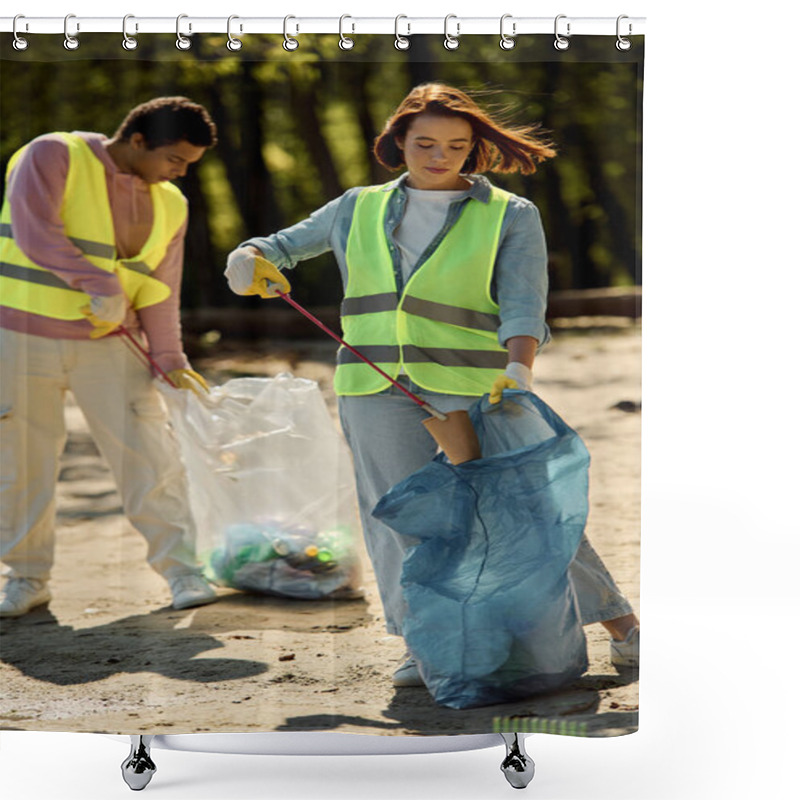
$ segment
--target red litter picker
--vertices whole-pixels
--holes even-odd
[[[445,414],[426,402],[403,386],[360,352],[346,342],[320,320],[295,301],[289,294],[282,291],[274,284],[270,284],[269,288],[340,344],[372,368],[424,410],[432,416],[422,422],[453,464],[457,464],[480,458],[480,446],[467,411],[455,411]]]
[[[150,356],[149,352],[142,346],[124,325],[120,325],[117,330],[133,347],[144,360],[173,388],[177,388],[176,384],[169,377]]]

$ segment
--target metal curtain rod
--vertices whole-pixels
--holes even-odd
[[[565,15],[545,17],[517,17],[506,14],[501,17],[421,17],[400,15],[396,17],[306,17],[302,16],[260,17],[241,16],[205,17],[183,14],[178,17],[155,17],[130,15],[114,17],[91,17],[70,14],[66,17],[38,17],[19,14],[0,17],[0,32],[27,34],[64,34],[67,25],[70,34],[126,32],[130,36],[153,33],[175,33],[178,29],[184,37],[196,33],[275,34],[289,33],[293,36],[311,33],[346,34],[386,34],[407,36],[417,34],[440,34],[449,32],[454,36],[505,32],[510,36],[533,34],[553,34],[555,29],[572,36],[589,35],[628,36],[644,34],[645,17],[572,17]]]

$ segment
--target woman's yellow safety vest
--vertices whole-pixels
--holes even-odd
[[[459,218],[430,257],[413,273],[398,297],[391,252],[384,230],[384,220],[393,192],[377,186],[364,188],[357,198],[346,250],[348,281],[341,312],[344,339],[395,379],[403,368],[412,382],[429,391],[454,395],[481,396],[489,390],[496,376],[507,366],[507,350],[498,343],[499,307],[491,296],[491,284],[503,218],[510,195],[494,186],[488,203],[469,199]],[[390,383],[344,347],[338,353],[334,387],[338,395],[367,395],[383,391]]]
[[[133,309],[137,309],[163,302],[170,294],[170,287],[150,275],[164,257],[170,242],[186,219],[187,207],[185,198],[175,185],[165,182],[149,185],[153,206],[153,224],[149,237],[138,255],[130,259],[117,258],[114,225],[108,195],[104,165],[92,152],[88,143],[75,133],[57,133],[69,147],[69,165],[61,212],[66,235],[91,264],[117,275]],[[60,320],[83,320],[80,308],[90,303],[89,295],[71,287],[54,273],[30,260],[14,241],[10,204],[6,195],[0,214],[0,305]],[[8,166],[7,176],[24,151],[24,146],[12,156]]]

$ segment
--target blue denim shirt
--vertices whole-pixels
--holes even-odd
[[[493,299],[498,303],[501,323],[497,336],[502,345],[513,336],[529,336],[538,339],[540,348],[551,338],[545,319],[548,282],[546,244],[538,208],[529,200],[512,194],[502,223],[492,286]],[[240,244],[255,246],[279,269],[292,269],[300,262],[332,250],[341,272],[343,286],[346,291],[348,277],[345,253],[357,196],[364,187],[355,187],[311,214],[307,219],[269,236],[252,238]],[[407,199],[405,188],[407,173],[387,185],[384,190],[393,192],[384,223],[385,234],[391,251],[399,295],[403,288],[399,249],[394,238],[394,232],[402,219]],[[472,187],[463,198],[453,201],[442,229],[422,254],[414,269],[418,269],[439,245],[458,219],[468,202],[489,202],[491,183],[483,176],[471,174]]]

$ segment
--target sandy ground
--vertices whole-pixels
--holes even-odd
[[[367,567],[363,601],[297,601],[255,596],[221,588],[219,603],[185,611],[171,610],[167,584],[146,565],[144,541],[121,514],[120,500],[103,459],[97,453],[79,410],[72,404],[67,409],[69,433],[58,488],[57,552],[50,605],[0,625],[0,729],[18,730],[129,733],[246,732],[264,730],[330,730],[376,734],[482,733],[492,730],[496,720],[515,718],[523,730],[552,730],[561,723],[576,723],[571,732],[591,736],[618,735],[636,730],[638,717],[638,680],[617,674],[609,660],[608,635],[600,625],[587,626],[590,671],[568,689],[516,703],[466,710],[438,708],[424,688],[394,690],[389,678],[404,650],[402,640],[385,635],[374,581]],[[592,455],[589,537],[638,611],[640,414],[640,328],[630,325],[562,330],[536,360],[536,392],[582,435]],[[223,342],[193,356],[194,366],[216,383],[240,375],[273,375],[286,370],[319,382],[333,415],[332,364],[335,346],[325,341],[271,342],[245,349]]]

